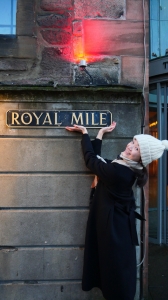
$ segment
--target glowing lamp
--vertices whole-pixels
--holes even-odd
[[[82,71],[86,71],[84,72],[89,76],[91,80],[90,85],[94,84],[93,83],[93,79],[89,72],[86,70],[87,63],[86,62],[84,59],[80,60],[79,65],[79,66]]]
[[[86,68],[87,64],[85,60],[83,58],[81,61],[80,59],[79,66],[82,68]]]

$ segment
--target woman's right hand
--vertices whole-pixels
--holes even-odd
[[[72,132],[79,132],[83,134],[88,133],[86,128],[83,126],[74,124],[71,128],[71,126],[66,126],[65,129]]]

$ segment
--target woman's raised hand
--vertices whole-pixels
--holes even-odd
[[[114,120],[111,125],[106,127],[101,128],[98,133],[97,137],[98,139],[102,139],[103,135],[106,133],[108,133],[114,130],[116,126],[116,122]]]
[[[86,127],[79,125],[74,124],[73,126],[66,126],[65,129],[72,132],[79,132],[83,134],[86,133],[88,133]],[[111,125],[106,127],[101,128],[98,133],[97,138],[102,139],[103,135],[106,133],[113,131],[116,126],[116,122],[113,121]]]
[[[79,132],[83,134],[86,133],[88,133],[86,128],[83,126],[74,124],[73,126],[66,126],[65,129],[72,132]]]
[[[113,131],[114,130],[116,126],[116,122],[114,120],[111,125],[106,127],[101,128],[101,129],[103,133],[107,133]]]

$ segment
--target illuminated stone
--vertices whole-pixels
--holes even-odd
[[[62,31],[46,30],[41,30],[41,34],[42,34],[44,40],[46,40],[49,44],[56,45],[65,45],[70,43],[71,39],[71,37],[70,33]]]
[[[81,36],[82,34],[82,22],[80,21],[74,21],[73,24],[73,34],[76,36]]]
[[[104,0],[102,4],[102,0],[91,0],[93,1],[87,0],[82,0],[84,1],[78,0],[74,0],[75,12],[75,18],[102,18],[121,19],[125,19],[125,0]]]

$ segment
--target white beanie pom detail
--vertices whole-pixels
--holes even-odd
[[[164,145],[166,150],[168,150],[168,140],[163,140],[161,141],[163,145]]]

